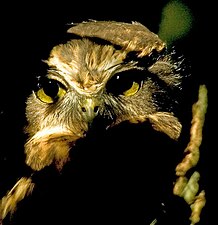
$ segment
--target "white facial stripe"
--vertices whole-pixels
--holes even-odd
[[[36,140],[50,136],[55,136],[56,133],[57,137],[61,135],[62,136],[74,136],[82,137],[82,134],[77,133],[76,136],[75,133],[74,133],[68,129],[62,126],[57,126],[53,127],[47,127],[42,130],[39,131],[31,138]]]

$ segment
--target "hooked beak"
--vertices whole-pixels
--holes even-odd
[[[81,112],[82,110],[83,118],[89,123],[87,124],[91,124],[94,118],[98,115],[99,109],[99,101],[95,99],[89,98],[87,99],[85,99],[81,107]]]

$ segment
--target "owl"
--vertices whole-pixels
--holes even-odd
[[[25,162],[31,171],[31,176],[27,178],[21,178],[10,192],[15,193],[13,199],[4,204],[4,208],[0,210],[2,218],[5,218],[8,212],[13,211],[19,201],[20,201],[32,191],[35,184],[31,178],[36,174],[51,166],[55,166],[60,173],[71,159],[70,155],[77,147],[78,143],[84,142],[91,132],[95,135],[95,127],[108,132],[123,124],[138,125],[142,127],[148,124],[157,133],[162,134],[170,140],[177,141],[180,136],[182,125],[177,115],[182,82],[187,73],[184,67],[183,58],[177,55],[173,49],[168,49],[166,44],[161,38],[139,22],[128,23],[113,21],[99,21],[92,20],[84,22],[71,24],[67,32],[70,39],[53,47],[50,52],[48,58],[42,61],[47,67],[46,73],[37,77],[37,84],[26,100],[26,123],[24,130],[28,137],[24,145]],[[130,134],[127,141],[131,142],[130,138],[134,134]]]
[[[49,66],[45,77],[39,78],[38,90],[34,91],[27,100],[26,114],[28,125],[25,129],[29,136],[28,140],[25,145],[26,163],[34,170],[38,171],[54,162],[60,170],[68,159],[69,151],[78,139],[84,138],[96,118],[104,118],[107,129],[126,121],[133,123],[141,123],[148,120],[155,129],[166,134],[173,139],[178,139],[181,129],[181,125],[178,119],[172,112],[173,105],[176,101],[176,97],[170,101],[169,95],[179,90],[181,81],[181,61],[174,61],[172,52],[167,54],[165,43],[155,34],[150,31],[140,23],[134,22],[130,24],[110,21],[91,21],[77,24],[68,29],[68,33],[76,36],[66,43],[55,46],[52,50],[48,59],[43,61]],[[162,100],[169,104],[163,108]]]

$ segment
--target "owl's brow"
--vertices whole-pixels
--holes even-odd
[[[62,83],[65,87],[69,88],[69,85],[66,79],[59,73],[58,72],[58,71],[54,69],[50,69],[46,72],[48,72],[47,75],[48,78],[57,80],[58,81]]]
[[[137,65],[137,61],[131,61],[127,62],[123,62],[115,65],[112,65],[112,66],[108,68],[108,70],[112,70],[118,72],[126,70],[135,69],[142,69],[141,67],[135,66]]]
[[[113,70],[113,71],[117,69],[118,68],[122,67],[122,64],[118,63],[120,64],[116,64],[111,66],[106,69],[109,70]]]

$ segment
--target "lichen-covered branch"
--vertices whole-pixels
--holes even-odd
[[[191,204],[192,213],[190,219],[192,221],[191,225],[193,225],[199,222],[200,220],[200,214],[202,210],[206,203],[205,192],[203,189],[195,198],[195,200],[193,204]]]
[[[195,170],[189,178],[186,175],[187,171],[196,166],[199,161],[200,155],[200,146],[202,142],[203,134],[203,128],[205,120],[205,115],[207,111],[208,101],[207,93],[207,89],[205,85],[200,85],[199,89],[198,100],[197,102],[193,104],[192,111],[192,117],[190,133],[190,140],[187,146],[184,151],[185,156],[183,160],[177,165],[176,169],[176,173],[177,179],[174,185],[173,193],[183,198],[187,203],[190,207],[192,212],[190,217],[191,225],[197,224],[200,220],[200,215],[202,210],[206,203],[205,191],[203,190],[198,194],[199,190],[199,186],[198,182],[200,178],[200,173]]]
[[[21,177],[14,186],[0,201],[0,225],[1,225],[3,220],[7,215],[8,213],[12,214],[16,209],[18,203],[27,196],[31,193],[34,187],[34,182],[33,184],[31,178]]]
[[[207,89],[205,85],[200,85],[199,90],[198,100],[197,102],[193,104],[192,111],[193,116],[191,124],[190,135],[190,141],[187,146],[184,152],[186,155],[182,162],[177,165],[176,170],[176,174],[177,176],[181,176],[185,175],[188,170],[195,166],[198,162],[200,153],[199,148],[201,144],[202,140],[202,131],[205,119],[205,115],[207,110]]]

